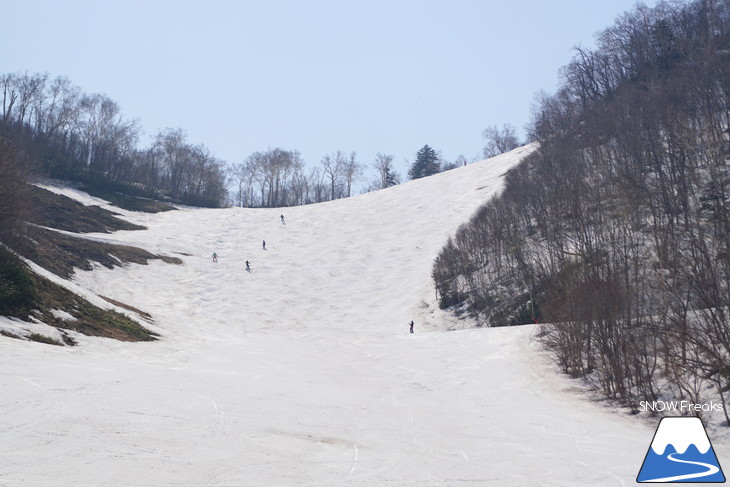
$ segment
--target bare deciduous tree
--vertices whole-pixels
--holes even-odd
[[[332,154],[328,154],[323,157],[321,163],[322,163],[323,173],[329,181],[329,196],[330,200],[338,199],[342,193],[343,179],[345,175],[345,167],[347,163],[347,159],[345,155],[342,151],[339,150]]]
[[[516,148],[520,145],[516,135],[516,130],[512,125],[504,124],[501,130],[496,126],[490,126],[485,129],[483,133],[483,138],[487,141],[482,153],[486,159],[509,151]]]
[[[373,166],[376,172],[376,176],[371,186],[372,190],[381,189],[385,189],[395,185],[400,184],[400,176],[395,172],[393,164],[394,157],[391,155],[377,153]]]
[[[345,188],[344,197],[350,197],[353,183],[361,177],[363,172],[363,167],[356,159],[356,152],[351,152],[349,157],[345,161],[343,165],[343,177]]]

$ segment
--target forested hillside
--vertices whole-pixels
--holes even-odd
[[[85,190],[120,193],[198,206],[217,207],[230,205],[252,207],[279,207],[304,205],[349,197],[356,193],[355,182],[364,182],[366,165],[358,160],[355,152],[337,150],[323,156],[319,164],[307,168],[299,152],[276,147],[252,153],[241,162],[225,161],[218,158],[204,145],[189,142],[185,131],[179,127],[160,130],[143,145],[143,130],[138,120],[126,118],[115,101],[103,94],[87,94],[63,76],[53,77],[47,74],[11,73],[0,75],[0,141],[12,147],[12,155],[6,151],[0,155],[11,159],[23,171],[57,179],[82,183]],[[394,171],[392,155],[378,153],[371,166],[377,173],[364,189],[368,191],[387,188],[400,182],[400,176]]]
[[[125,118],[118,104],[104,94],[85,94],[66,77],[51,78],[46,74],[0,74],[0,139],[15,148],[15,159],[26,171],[31,170],[39,175],[86,183],[95,187],[121,191],[127,194],[167,199],[183,203],[205,206],[222,206],[226,195],[224,164],[203,145],[195,145],[188,142],[182,129],[162,129],[147,147],[141,146],[140,141],[142,131],[138,121]]]
[[[42,74],[0,74],[0,296],[0,315],[32,322],[42,322],[58,330],[51,335],[33,332],[12,333],[2,329],[4,335],[48,343],[72,345],[76,342],[66,331],[71,330],[87,335],[111,337],[123,340],[153,340],[155,335],[137,321],[117,312],[125,306],[116,302],[117,311],[93,304],[83,297],[59,285],[22,260],[27,259],[58,276],[69,278],[76,269],[90,269],[93,262],[109,267],[131,262],[143,264],[152,258],[179,264],[179,259],[154,255],[141,249],[97,242],[76,234],[144,228],[116,218],[114,213],[96,206],[85,206],[30,184],[31,180],[47,177],[59,178],[81,184],[89,191],[114,202],[118,207],[136,211],[155,212],[175,209],[163,203],[131,196],[135,195],[208,206],[221,206],[225,195],[223,168],[202,146],[193,146],[185,142],[183,132],[179,130],[161,131],[150,148],[140,149],[137,144],[141,132],[137,122],[124,119],[117,104],[104,95],[85,95],[65,78],[52,79]]]
[[[636,409],[639,401],[668,397],[725,400],[730,388],[730,167],[730,1],[700,0],[682,3],[662,3],[655,8],[638,7],[598,35],[595,50],[577,49],[573,60],[563,69],[562,86],[554,95],[542,95],[536,105],[531,130],[540,147],[531,157],[508,174],[504,194],[483,207],[448,243],[434,263],[433,274],[442,306],[470,312],[492,326],[540,321],[552,323],[542,327],[545,341],[566,373],[587,379],[597,390]]]

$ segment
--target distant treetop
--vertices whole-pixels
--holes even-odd
[[[435,150],[428,145],[424,145],[417,153],[415,162],[412,164],[408,174],[411,179],[417,179],[439,173],[441,170],[441,163],[440,158]]]

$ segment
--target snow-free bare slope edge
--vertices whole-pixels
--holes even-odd
[[[435,305],[430,277],[431,263],[448,235],[501,186],[501,175],[530,149],[526,149],[384,191],[321,205],[281,210],[194,210],[149,214],[128,213],[128,218],[150,229],[116,233],[111,237],[157,253],[184,254],[182,267],[159,263],[78,273],[75,284],[152,313],[163,337],[155,343],[132,344],[88,337],[77,347],[52,347],[0,338],[0,485],[154,486],[427,485],[576,485],[608,486],[632,483],[654,430],[566,391],[570,382],[557,374],[530,341],[531,327],[446,331]],[[416,320],[416,334],[407,333],[409,319]],[[252,262],[252,273],[245,272],[245,260]],[[220,263],[209,260],[215,250]]]

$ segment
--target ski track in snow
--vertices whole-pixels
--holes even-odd
[[[119,232],[103,238],[182,258],[183,266],[158,262],[77,273],[73,284],[151,313],[162,336],[158,342],[132,344],[78,336],[80,347],[53,347],[0,338],[0,485],[202,486],[373,485],[615,486],[632,484],[653,434],[652,428],[574,393],[569,380],[557,374],[532,337],[534,328],[445,330],[462,324],[437,308],[430,276],[432,262],[449,235],[501,186],[501,175],[530,150],[524,148],[493,159],[379,192],[315,206],[268,210],[187,208],[159,214],[124,213],[127,220],[147,226],[148,230]],[[416,321],[415,334],[407,333],[410,319]],[[252,263],[252,273],[245,272],[245,260]]]

